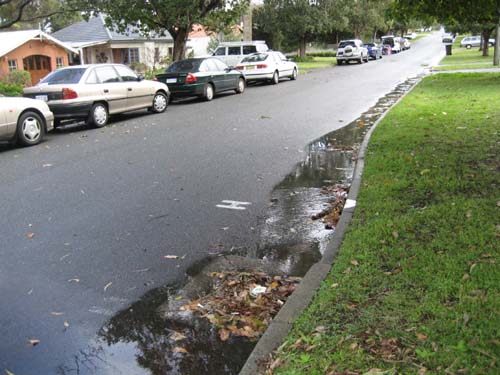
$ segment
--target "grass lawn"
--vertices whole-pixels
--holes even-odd
[[[486,57],[483,57],[481,52],[478,47],[474,47],[470,49],[465,48],[460,46],[460,42],[464,37],[457,37],[452,47],[452,56],[446,56],[442,61],[441,59],[440,65],[457,65],[461,64],[482,63],[490,63],[492,66],[493,60],[493,52],[494,50],[492,46],[489,49],[490,56]]]
[[[333,268],[309,307],[295,323],[279,352],[274,374],[340,375],[425,374],[500,374],[500,273],[499,260],[500,213],[499,166],[500,144],[500,74],[490,74],[454,74],[428,77],[389,113],[373,134],[368,149],[362,184],[355,213]]]
[[[298,62],[299,71],[308,71],[312,69],[328,67],[335,66],[336,64],[336,58],[334,57],[313,57],[313,61],[303,62]]]
[[[478,63],[464,64],[442,65],[436,66],[431,69],[434,71],[446,71],[450,70],[471,69],[492,68],[494,68],[493,62],[482,62]]]

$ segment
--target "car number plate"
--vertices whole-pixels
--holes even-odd
[[[254,69],[254,66],[246,66],[246,70],[250,70]]]
[[[177,81],[177,79],[175,78],[167,78],[166,81],[166,83],[176,83]]]
[[[47,102],[48,100],[48,96],[46,95],[37,95],[36,94],[35,99],[40,100]]]

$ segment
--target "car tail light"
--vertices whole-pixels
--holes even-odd
[[[185,83],[195,83],[197,80],[196,75],[195,77],[192,73],[188,73],[185,80]]]
[[[267,68],[267,65],[265,64],[258,64],[257,67],[257,69],[263,69]]]
[[[73,90],[69,88],[63,88],[62,91],[62,98],[63,100],[70,99],[74,99],[78,97],[78,94]]]
[[[237,66],[233,68],[236,70],[242,70],[245,68],[242,66]]]

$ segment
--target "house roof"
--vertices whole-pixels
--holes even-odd
[[[155,35],[149,37],[136,31],[130,26],[125,33],[120,33],[106,26],[104,16],[100,14],[91,18],[87,21],[80,21],[56,32],[52,34],[59,39],[71,45],[76,48],[85,47],[93,45],[101,44],[113,41],[131,41],[160,40],[172,41],[173,40],[170,34],[166,30],[164,35],[159,36]]]
[[[35,39],[44,39],[49,40],[54,43],[69,51],[74,53],[78,53],[78,51],[74,49],[69,45],[40,30],[23,30],[21,31],[14,31],[0,32],[0,40],[2,41],[0,45],[0,56],[3,56],[19,47],[29,41]]]

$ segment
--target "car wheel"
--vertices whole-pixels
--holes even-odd
[[[92,107],[89,115],[88,122],[87,120],[88,125],[98,128],[104,127],[108,122],[109,118],[109,114],[106,105],[102,103],[95,103]]]
[[[368,63],[369,61],[369,57],[367,54],[365,57],[365,62]]]
[[[358,61],[359,64],[362,64],[363,62],[363,57],[361,56]]]
[[[278,71],[275,71],[272,77],[271,82],[273,84],[278,84],[279,82],[279,76]]]
[[[467,44],[466,47],[466,49],[471,49],[472,46],[469,44]]]
[[[151,108],[151,111],[155,113],[162,113],[167,109],[168,103],[168,99],[166,94],[162,92],[157,92],[154,97],[153,100],[153,104]]]
[[[296,68],[294,68],[292,74],[290,78],[292,80],[296,80],[298,76],[298,73]]]
[[[342,65],[343,63],[343,61],[341,60],[337,60],[337,65]]]
[[[244,92],[245,88],[245,82],[244,78],[240,77],[238,80],[238,85],[236,89],[235,88],[236,93],[240,94]]]
[[[213,99],[214,95],[214,88],[212,84],[208,83],[205,85],[203,97],[205,101],[210,101]]]
[[[35,112],[27,111],[20,116],[18,120],[17,127],[17,140],[19,144],[25,146],[29,146],[37,144],[41,141],[43,137],[44,129],[43,121],[39,115]]]

